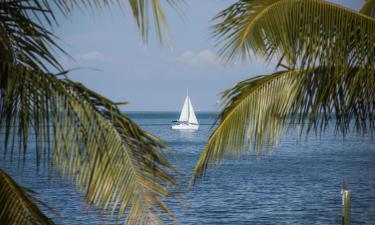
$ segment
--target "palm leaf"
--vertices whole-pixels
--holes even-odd
[[[218,118],[219,122],[197,164],[193,176],[193,181],[204,175],[207,169],[221,162],[225,155],[235,155],[239,157],[246,151],[250,153],[254,149],[260,157],[264,147],[269,149],[275,146],[289,124],[298,124],[300,132],[314,130],[319,133],[323,132],[332,120],[338,132],[345,134],[353,129],[360,134],[374,131],[375,99],[375,70],[374,41],[375,19],[332,3],[315,0],[283,0],[251,1],[241,0],[220,13],[215,19],[219,21],[213,33],[223,44],[221,52],[229,62],[239,56],[246,59],[252,54],[264,57],[268,60],[275,58],[279,61],[278,65],[286,64],[287,71],[277,72],[268,76],[261,76],[243,81],[224,93],[222,111]],[[371,9],[371,2],[367,2],[363,8]]]
[[[36,158],[38,166],[42,162],[51,162],[51,168],[59,169],[62,175],[75,182],[79,190],[84,193],[88,202],[112,211],[121,220],[125,218],[129,224],[146,224],[172,220],[172,214],[164,202],[163,198],[171,195],[170,188],[176,185],[173,175],[174,169],[162,155],[164,144],[156,137],[140,128],[131,120],[120,112],[116,104],[82,85],[65,78],[60,80],[55,76],[21,66],[2,62],[1,67],[0,94],[0,127],[4,128],[5,159],[14,157],[18,148],[18,154],[26,161],[30,136],[35,139]]]
[[[13,63],[19,63],[36,69],[41,68],[48,71],[48,64],[49,65],[59,70],[63,69],[53,54],[52,49],[61,51],[65,53],[56,42],[56,39],[52,33],[45,27],[41,21],[42,18],[49,24],[51,24],[52,14],[47,8],[44,8],[37,4],[32,4],[33,1],[1,1],[0,6],[0,52],[1,60]]]
[[[133,122],[119,111],[116,104],[81,85],[65,78],[61,79],[40,70],[49,71],[51,65],[62,72],[62,68],[52,53],[52,49],[62,50],[56,43],[55,38],[46,27],[53,26],[57,21],[53,10],[55,6],[67,16],[75,7],[102,8],[114,6],[121,6],[127,1],[71,1],[67,0],[45,1],[31,0],[33,1],[8,1],[0,3],[0,26],[1,31],[0,54],[1,67],[0,82],[0,126],[4,131],[3,141],[5,146],[4,151],[5,157],[13,158],[18,148],[18,157],[25,162],[27,156],[29,136],[34,135],[36,147],[36,162],[38,166],[42,163],[50,162],[51,168],[59,168],[62,174],[76,183],[79,190],[85,193],[87,201],[116,213],[119,220],[126,216],[127,223],[137,224],[160,223],[160,215],[169,220],[172,214],[162,199],[171,194],[167,188],[176,184],[171,174],[175,171],[160,153],[166,147],[158,138],[141,129]],[[148,15],[148,1],[129,1],[138,26],[141,28],[143,37],[147,37]],[[156,0],[152,2],[157,26],[156,30],[161,33],[166,27],[166,22],[160,3]],[[175,6],[175,1],[169,0],[169,4]]]
[[[299,124],[299,130],[309,132],[312,128],[317,132],[322,132],[329,125],[329,121],[333,121],[337,131],[344,134],[353,128],[360,133],[373,132],[375,128],[375,91],[375,69],[365,70],[356,68],[345,74],[338,75],[337,70],[342,71],[341,69],[324,67],[312,68],[314,69],[283,71],[269,75],[256,77],[240,82],[232,88],[226,91],[223,96],[223,108],[218,118],[219,122],[201,156],[193,173],[193,181],[204,175],[207,169],[220,163],[225,155],[241,157],[244,152],[249,152],[253,150],[261,157],[263,147],[270,149],[276,146],[288,124]]]
[[[89,1],[79,0],[56,0],[50,1],[33,0],[29,1],[0,1],[0,56],[2,60],[19,63],[37,69],[41,68],[46,71],[50,71],[51,67],[63,72],[63,69],[53,53],[56,51],[66,54],[57,42],[57,39],[50,30],[57,22],[55,14],[56,8],[65,15],[68,16],[76,8],[96,8],[100,9],[107,8],[126,8],[127,2],[133,13],[137,26],[141,33],[143,40],[147,42],[150,19],[148,15],[153,15],[157,36],[162,44],[165,38],[169,39],[169,34],[165,17],[162,6],[158,0],[149,1],[147,0],[130,0],[126,1],[112,0],[107,1],[101,0],[93,0]],[[177,6],[177,0],[168,0],[167,3],[176,9]]]
[[[214,28],[213,35],[218,38],[218,44],[222,46],[220,53],[228,61],[232,61],[239,57],[246,59],[253,54],[270,60],[275,58],[286,63],[291,68],[309,68],[317,66],[335,67],[345,69],[352,67],[368,68],[375,66],[374,45],[375,37],[374,33],[375,27],[375,19],[335,4],[317,0],[285,0],[251,1],[241,0],[220,13],[216,17],[217,24]]]
[[[366,0],[360,11],[360,13],[367,15],[371,17],[375,17],[375,0]]]
[[[292,71],[290,72],[278,72],[269,76],[261,76],[242,81],[237,84],[231,89],[224,92],[223,99],[223,110],[218,116],[220,122],[210,137],[209,141],[201,155],[193,174],[193,181],[204,175],[207,169],[221,162],[225,154],[235,155],[240,156],[244,148],[251,150],[252,145],[260,146],[265,142],[273,145],[280,136],[283,130],[282,126],[286,119],[288,111],[292,105],[290,98],[295,94],[295,84],[292,78],[298,75],[298,71]]]
[[[0,170],[0,224],[25,225],[51,225],[55,223],[51,220],[42,213],[35,203],[33,203],[32,198],[25,189],[20,187],[17,183],[2,170]]]
[[[99,0],[93,0],[89,1],[81,0],[54,0],[53,2],[65,15],[69,15],[70,12],[76,8],[83,8],[81,7],[101,9],[106,8],[116,8],[125,9],[128,5],[132,12],[138,28],[141,34],[144,41],[147,41],[148,37],[148,33],[150,21],[150,17],[152,17],[155,25],[155,30],[160,42],[163,43],[164,38],[167,38],[168,41],[170,37],[168,29],[167,22],[161,2],[158,0],[105,0],[107,1]],[[182,0],[167,0],[166,3],[176,9],[178,8],[179,2]],[[51,8],[50,3],[45,2],[46,8]]]

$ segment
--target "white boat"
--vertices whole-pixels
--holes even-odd
[[[179,119],[172,124],[172,129],[179,130],[198,130],[199,126],[199,124],[195,114],[194,111],[191,101],[188,95],[187,95],[185,99],[184,103]]]

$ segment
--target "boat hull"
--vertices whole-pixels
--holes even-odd
[[[171,128],[175,130],[197,130],[199,129],[199,125],[197,124],[175,124],[177,125],[172,125],[172,127]]]

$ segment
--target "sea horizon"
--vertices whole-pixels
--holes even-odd
[[[154,113],[180,113],[181,111],[181,109],[177,110],[121,110],[121,112],[126,113],[149,113],[147,112]],[[219,111],[217,110],[194,110],[195,113],[219,113]]]

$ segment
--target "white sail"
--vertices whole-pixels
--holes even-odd
[[[188,121],[189,123],[198,124],[198,121],[195,114],[192,104],[189,98],[189,116]]]
[[[199,128],[198,120],[197,120],[192,104],[188,95],[187,95],[185,99],[179,119],[177,124],[172,124],[172,129],[179,130],[192,130],[190,131],[198,130]]]
[[[188,95],[185,99],[184,103],[179,119],[179,121],[188,121],[189,119],[189,103],[190,101]]]

